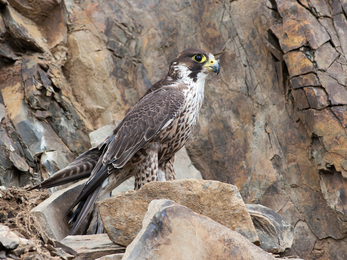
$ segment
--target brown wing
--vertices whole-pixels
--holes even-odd
[[[123,120],[119,129],[116,135],[109,143],[108,148],[103,158],[103,165],[106,165],[110,163],[116,168],[122,168],[136,152],[150,142],[163,128],[167,123],[176,117],[184,101],[184,96],[181,91],[173,88],[161,88],[144,97],[127,115]]]

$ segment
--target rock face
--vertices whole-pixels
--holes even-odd
[[[205,179],[213,179],[237,185],[246,203],[259,203],[267,206],[288,219],[295,229],[295,234],[307,234],[310,238],[310,250],[299,247],[308,241],[295,235],[293,253],[305,258],[313,257],[334,259],[335,255],[344,253],[341,244],[347,243],[347,202],[345,198],[347,167],[346,139],[347,116],[346,71],[347,35],[346,3],[337,0],[305,1],[264,0],[226,1],[154,1],[99,0],[77,1],[21,1],[9,0],[0,2],[0,186],[24,185],[50,174],[49,168],[61,167],[58,162],[68,161],[90,147],[87,132],[121,119],[127,111],[149,87],[163,76],[169,63],[179,52],[188,47],[203,47],[220,57],[221,71],[219,77],[208,81],[205,90],[205,99],[196,130],[187,147],[191,159]],[[64,156],[47,161],[40,157],[47,152]]]
[[[98,203],[100,214],[106,231],[114,243],[126,246],[132,241],[141,229],[141,224],[150,202],[155,199],[170,199],[191,209],[195,212],[204,215],[229,228],[245,236],[253,243],[259,243],[257,235],[246,207],[236,187],[235,186],[214,181],[196,180],[177,180],[168,182],[157,182],[149,183],[144,186],[138,191],[129,191],[103,201]]]
[[[294,228],[289,224],[278,214],[272,210],[264,206],[257,204],[246,204],[247,209],[250,214],[260,240],[260,247],[268,252],[277,253],[283,253],[286,249],[290,249],[292,247],[294,235]]]
[[[236,232],[229,229],[221,225],[207,217],[199,215],[186,207],[175,203],[169,200],[154,200],[149,205],[148,211],[143,221],[143,227],[132,243],[127,248],[123,260],[142,259],[153,259],[157,260],[164,259],[241,259],[245,260],[256,259],[262,260],[269,259],[275,259],[273,256],[267,253]]]

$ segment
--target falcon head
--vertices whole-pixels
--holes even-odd
[[[219,73],[219,62],[215,59],[214,55],[202,49],[191,48],[185,50],[179,54],[177,58],[171,62],[168,75],[171,78],[176,81],[182,80],[185,81],[191,81],[196,82],[200,80],[205,80],[208,74],[211,72]]]

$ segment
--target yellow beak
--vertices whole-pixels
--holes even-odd
[[[211,72],[215,72],[218,76],[220,69],[220,67],[218,61],[213,58],[211,59],[203,66],[208,68],[206,69]]]

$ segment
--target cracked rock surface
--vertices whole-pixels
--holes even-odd
[[[0,3],[0,186],[23,186],[45,178],[90,147],[88,133],[104,125],[114,123],[121,119],[153,83],[165,75],[170,61],[182,50],[189,47],[199,47],[211,51],[220,59],[221,69],[220,75],[209,79],[205,88],[205,98],[196,129],[186,148],[193,163],[205,179],[217,180],[236,185],[246,203],[259,203],[272,209],[294,226],[294,244],[288,254],[307,259],[345,259],[347,243],[347,136],[346,132],[347,124],[347,4],[341,0],[331,0],[197,1],[154,1],[99,0],[71,1],[27,1],[7,0]]]

